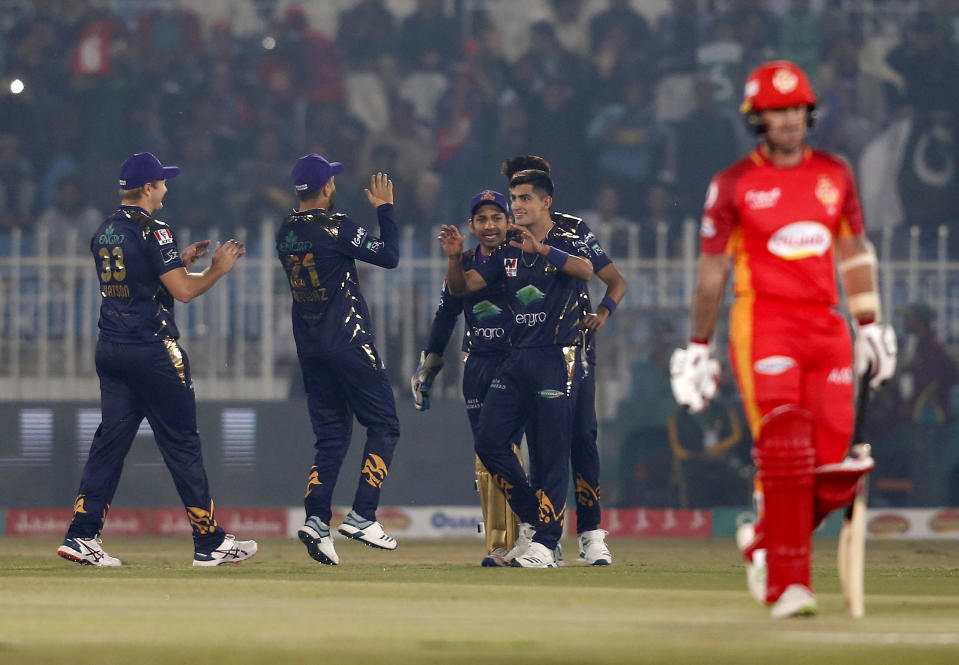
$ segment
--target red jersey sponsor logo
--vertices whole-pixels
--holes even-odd
[[[754,369],[757,373],[767,375],[779,375],[797,366],[796,360],[788,356],[776,355],[757,360],[754,364]]]
[[[831,370],[827,378],[827,384],[848,385],[852,383],[852,367],[842,367],[840,368],[835,368]]]
[[[159,245],[165,245],[169,244],[173,242],[173,238],[169,230],[164,228],[154,230],[154,234],[157,239]]]
[[[812,256],[823,256],[832,246],[832,235],[829,229],[820,223],[811,221],[801,221],[789,224],[776,231],[769,239],[767,246],[768,251],[774,255],[787,260],[796,260]]]
[[[775,207],[779,201],[782,191],[778,186],[770,190],[749,190],[745,192],[744,199],[747,206],[753,210],[767,209]]]

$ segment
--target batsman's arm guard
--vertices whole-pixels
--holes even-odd
[[[438,353],[421,351],[419,364],[411,380],[411,387],[415,409],[422,411],[428,410],[430,405],[429,394],[434,379],[444,365],[443,359]]]

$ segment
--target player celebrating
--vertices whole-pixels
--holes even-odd
[[[598,426],[595,409],[596,361],[594,336],[604,325],[626,293],[627,283],[601,246],[593,233],[581,218],[559,212],[551,212],[551,220],[576,241],[586,248],[595,273],[608,287],[595,313],[591,311],[587,283],[580,284],[587,312],[585,319],[587,371],[574,407],[574,420],[571,443],[571,465],[575,489],[577,518],[577,538],[580,558],[590,565],[611,565],[612,557],[605,540],[607,532],[599,528],[601,517],[600,464],[597,443]],[[522,169],[537,169],[550,173],[550,165],[544,158],[534,155],[521,155],[508,160],[502,166],[502,174],[509,178]]]
[[[332,214],[335,195],[335,177],[344,167],[315,153],[299,158],[291,171],[299,203],[298,209],[284,219],[276,234],[276,250],[288,278],[293,300],[292,313],[293,332],[303,375],[311,423],[316,436],[314,461],[308,481],[305,498],[306,522],[297,532],[312,559],[333,566],[339,563],[330,529],[332,492],[351,439],[353,416],[368,430],[363,465],[352,508],[339,528],[339,533],[375,547],[393,551],[398,544],[375,519],[381,487],[387,475],[399,434],[394,399],[387,372],[376,351],[369,312],[360,289],[355,260],[387,268],[396,268],[399,256],[398,233],[393,216],[393,184],[385,173],[373,174],[366,194],[378,217],[380,237],[375,237],[342,214]]]
[[[429,409],[429,391],[433,381],[443,365],[442,355],[461,311],[466,319],[462,347],[465,357],[462,388],[473,437],[477,439],[480,413],[491,382],[508,351],[507,335],[512,322],[504,284],[497,283],[463,297],[453,296],[445,283],[426,348],[421,354],[421,362],[411,381],[415,408],[423,411]],[[481,562],[484,567],[507,566],[506,556],[514,547],[518,524],[516,516],[510,508],[502,491],[491,479],[489,473],[477,456],[476,473],[486,535],[487,555]],[[462,266],[464,271],[487,261],[492,252],[506,242],[507,230],[511,221],[505,196],[498,191],[484,190],[473,197],[470,204],[469,229],[480,243],[476,248],[462,253]],[[522,436],[522,428],[511,437],[511,442],[518,443]]]
[[[511,566],[546,568],[557,566],[552,553],[560,538],[564,519],[573,410],[585,363],[579,334],[586,313],[579,283],[592,277],[592,267],[583,248],[551,221],[549,211],[554,186],[547,172],[526,169],[513,175],[509,187],[515,223],[511,228],[521,236],[492,253],[489,259],[464,272],[462,262],[464,238],[455,226],[443,225],[440,240],[448,257],[447,278],[450,294],[465,295],[502,282],[505,286],[509,310],[514,320],[509,336],[511,348],[492,381],[480,415],[476,452],[496,484],[502,488],[511,507],[529,528],[525,537],[518,538]],[[514,433],[529,420],[538,435],[527,437],[533,470],[539,489],[531,487],[511,446]]]
[[[809,148],[804,142],[817,100],[804,72],[791,62],[774,60],[757,68],[746,81],[742,112],[762,138],[759,146],[744,159],[718,174],[709,185],[701,228],[701,252],[691,314],[691,339],[686,349],[676,351],[671,361],[672,387],[678,402],[697,412],[703,409],[716,391],[718,363],[711,359],[709,341],[716,325],[731,257],[735,267],[735,301],[730,312],[730,356],[754,440],[760,518],[753,533],[739,533],[750,576],[750,589],[758,600],[773,604],[772,616],[781,617],[815,613],[816,602],[810,586],[810,537],[815,524],[852,497],[858,477],[871,467],[871,461],[839,482],[815,469],[844,459],[853,427],[853,354],[846,322],[832,307],[838,302],[833,254],[838,254],[840,272],[851,315],[856,321],[855,375],[869,375],[874,389],[893,375],[897,357],[894,331],[882,324],[873,248],[866,237],[853,176],[847,164],[835,156]]]
[[[122,561],[103,550],[99,536],[119,481],[123,463],[144,417],[148,420],[186,511],[192,528],[194,544],[194,566],[214,566],[247,560],[257,552],[256,541],[238,541],[217,525],[196,424],[196,408],[188,357],[178,343],[179,333],[173,317],[174,298],[184,303],[205,292],[232,269],[237,259],[245,253],[245,247],[234,240],[215,246],[210,267],[198,274],[187,270],[208,251],[209,240],[197,242],[180,252],[170,226],[154,218],[167,192],[166,181],[180,173],[177,166],[163,166],[152,153],[137,153],[122,163],[119,180],[121,205],[99,228],[90,243],[97,268],[102,298],[95,361],[101,389],[101,424],[97,428],[83,472],[72,521],[57,555],[84,565],[120,566]]]

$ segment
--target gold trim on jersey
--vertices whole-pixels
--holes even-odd
[[[755,300],[751,298],[737,298],[730,310],[730,341],[732,349],[731,361],[738,379],[745,414],[754,440],[758,440],[762,415],[757,401],[752,364],[752,348]]]
[[[566,390],[566,395],[570,397],[574,378],[577,359],[577,352],[580,348],[579,344],[571,346],[565,346],[561,348],[566,366],[567,375]]]

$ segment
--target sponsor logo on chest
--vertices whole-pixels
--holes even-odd
[[[787,260],[796,260],[813,256],[823,256],[832,246],[832,235],[829,229],[819,222],[807,221],[792,222],[772,234],[767,243],[767,250],[774,255]]]
[[[505,270],[506,277],[517,277],[517,272],[518,258],[504,258],[504,262]]]
[[[819,175],[815,191],[815,196],[819,202],[823,205],[829,215],[833,215],[836,213],[838,204],[840,197],[840,190],[827,175]]]
[[[752,210],[770,209],[776,206],[781,198],[782,192],[779,187],[775,187],[769,190],[747,190],[744,195],[744,200],[747,207]]]

